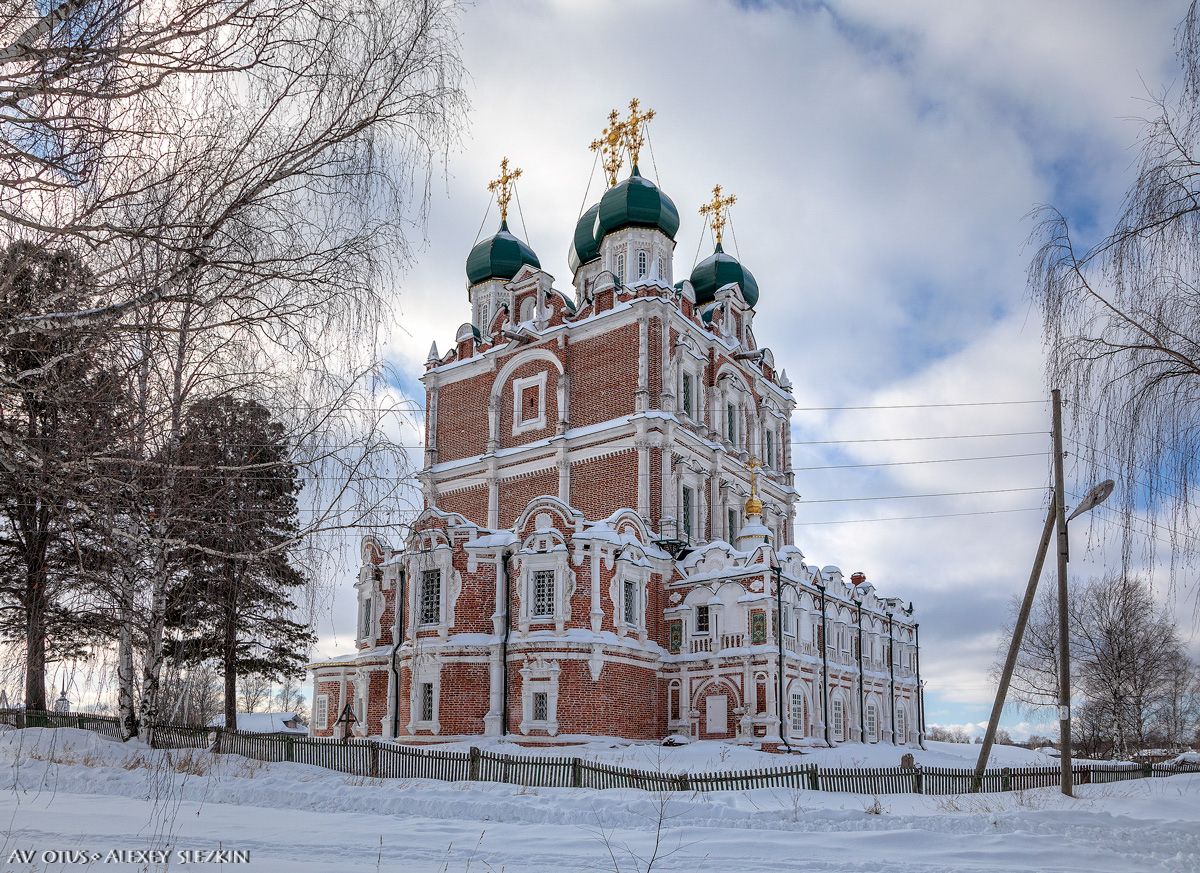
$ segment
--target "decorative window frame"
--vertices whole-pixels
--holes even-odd
[[[360,569],[359,578],[355,585],[357,600],[356,625],[356,643],[373,646],[381,634],[381,625],[383,595],[381,583],[376,578],[376,565],[370,564]],[[365,602],[369,599],[371,604],[371,614],[368,622],[363,622]]]
[[[616,571],[613,575],[609,588],[610,601],[614,607],[613,623],[619,638],[635,633],[643,643],[648,639],[648,597],[651,574],[651,567],[646,561],[644,555],[630,555],[627,551],[623,551],[616,561]],[[632,624],[625,621],[625,587],[627,582],[633,584],[636,600],[634,609],[635,619]]]
[[[516,436],[526,432],[545,429],[547,422],[547,403],[546,399],[547,371],[543,371],[531,376],[512,379],[513,407],[512,436]],[[536,387],[538,391],[538,413],[535,418],[527,419],[523,418],[524,410],[523,400],[526,389]]]
[[[531,627],[553,623],[557,633],[563,633],[570,618],[570,603],[575,590],[575,577],[569,566],[569,554],[561,535],[553,529],[535,531],[527,540],[519,555],[518,629],[523,633],[528,633]],[[553,616],[548,617],[534,617],[532,613],[534,598],[534,573],[543,569],[555,572]]]
[[[524,736],[535,730],[544,731],[552,737],[558,734],[557,708],[558,704],[560,667],[558,661],[547,661],[542,658],[533,661],[527,661],[520,671],[522,679],[522,719],[519,726],[520,731]],[[533,697],[534,693],[545,693],[547,697],[547,718],[543,720],[533,720]]]
[[[408,733],[412,735],[422,731],[427,731],[435,735],[440,734],[440,705],[441,663],[435,658],[427,656],[414,660],[411,668],[409,690],[409,721],[406,727]],[[425,684],[432,684],[432,719],[419,719],[421,703],[421,687]]]
[[[453,566],[453,552],[442,530],[435,530],[419,535],[420,550],[410,554],[405,567],[407,578],[413,581],[406,586],[407,613],[406,618],[408,639],[415,639],[418,632],[435,629],[440,637],[446,638],[453,625],[457,601],[462,589],[461,573]],[[439,608],[439,619],[437,623],[425,623],[420,620],[420,591],[423,570],[441,570],[441,594]]]
[[[314,698],[313,726],[315,730],[327,730],[329,727],[329,693],[317,693]]]

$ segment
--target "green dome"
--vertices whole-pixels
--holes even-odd
[[[630,177],[611,188],[604,194],[599,205],[596,238],[622,228],[633,226],[656,227],[673,240],[679,227],[679,215],[673,201],[650,181],[641,177],[635,165]]]
[[[600,204],[594,204],[585,211],[577,223],[568,255],[569,265],[572,273],[578,272],[579,267],[599,256],[600,239],[597,232],[597,216],[600,210]]]
[[[466,262],[466,269],[468,280],[472,285],[494,278],[507,280],[512,278],[518,273],[522,266],[527,264],[540,269],[540,263],[536,255],[528,245],[508,232],[507,222],[502,222],[499,230],[495,235],[476,244],[471,251]]]
[[[759,291],[757,283],[750,271],[742,266],[737,259],[725,253],[719,243],[713,255],[698,264],[694,269],[690,278],[694,288],[697,306],[702,306],[714,301],[717,290],[731,283],[737,283],[747,304],[752,308],[756,306],[759,298]]]

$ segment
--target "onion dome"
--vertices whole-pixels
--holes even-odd
[[[630,177],[609,189],[601,199],[597,216],[597,238],[614,231],[631,226],[653,227],[660,230],[673,240],[679,227],[679,217],[677,209],[672,200],[653,183],[641,176],[635,163]]]
[[[597,218],[601,205],[597,203],[588,208],[582,215],[576,225],[568,255],[569,266],[573,274],[577,272],[579,267],[599,256],[600,240],[598,235]]]
[[[491,237],[481,241],[473,247],[466,261],[466,271],[469,282],[473,285],[493,278],[507,280],[511,279],[518,273],[522,266],[527,264],[539,269],[541,265],[536,255],[528,245],[510,233],[506,221],[502,221],[498,232]]]
[[[714,300],[717,290],[731,283],[737,283],[747,304],[752,308],[758,303],[759,291],[757,283],[750,271],[741,265],[738,260],[724,251],[720,243],[717,243],[714,254],[697,265],[692,272],[690,279],[695,291],[697,305],[704,305]]]

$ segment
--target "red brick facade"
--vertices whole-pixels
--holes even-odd
[[[788,464],[793,401],[787,377],[753,341],[753,312],[735,284],[698,306],[692,283],[670,284],[670,261],[630,284],[614,284],[614,270],[673,249],[662,231],[631,226],[605,235],[599,258],[576,273],[574,301],[554,289],[549,275],[527,264],[505,282],[489,279],[471,287],[479,326],[463,325],[448,354],[431,354],[426,370],[426,464],[420,475],[426,509],[396,547],[369,537],[358,582],[360,633],[355,655],[314,663],[314,734],[342,735],[338,716],[350,705],[356,733],[426,742],[483,735],[554,744],[600,735],[652,741],[670,734],[733,739],[773,748],[782,742],[821,743],[864,738],[863,711],[888,729],[867,741],[917,742],[921,736],[915,629],[911,609],[844,580],[839,569],[810,567],[791,543],[795,493]],[[865,622],[868,663],[860,670],[844,645]]]

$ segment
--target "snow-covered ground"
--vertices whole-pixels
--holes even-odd
[[[492,784],[363,779],[296,764],[264,764],[200,751],[167,753],[111,741],[83,731],[30,729],[0,733],[0,871],[135,869],[192,869],[179,864],[29,863],[11,860],[16,850],[104,853],[114,850],[243,850],[251,862],[196,868],[290,873],[468,871],[644,871],[661,835],[654,870],[671,871],[1000,871],[1200,871],[1200,775],[1081,787],[1079,799],[1064,799],[1053,788],[1023,793],[939,798],[907,795],[878,797],[777,789],[663,796],[634,790],[532,789]],[[714,755],[727,766],[757,766],[757,762],[733,763],[733,756],[753,753],[738,749],[703,744],[663,752],[682,755],[663,769],[688,769]],[[657,754],[657,750],[628,746],[611,754]],[[873,766],[875,750],[856,750]],[[930,755],[962,756],[938,747]],[[1005,758],[1022,750],[1000,750]]]
[[[801,748],[794,755],[765,753],[749,747],[714,741],[702,741],[674,747],[614,741],[596,741],[564,747],[525,747],[481,738],[471,743],[438,744],[435,748],[463,751],[474,745],[492,752],[525,755],[575,756],[618,766],[675,773],[691,773],[772,768],[815,764],[828,767],[899,767],[904,753],[912,753],[917,764],[934,767],[974,767],[980,746],[929,741],[925,750],[882,743],[867,745],[852,743],[835,748]],[[1044,753],[1013,746],[993,746],[989,766],[1056,766],[1059,760]]]

